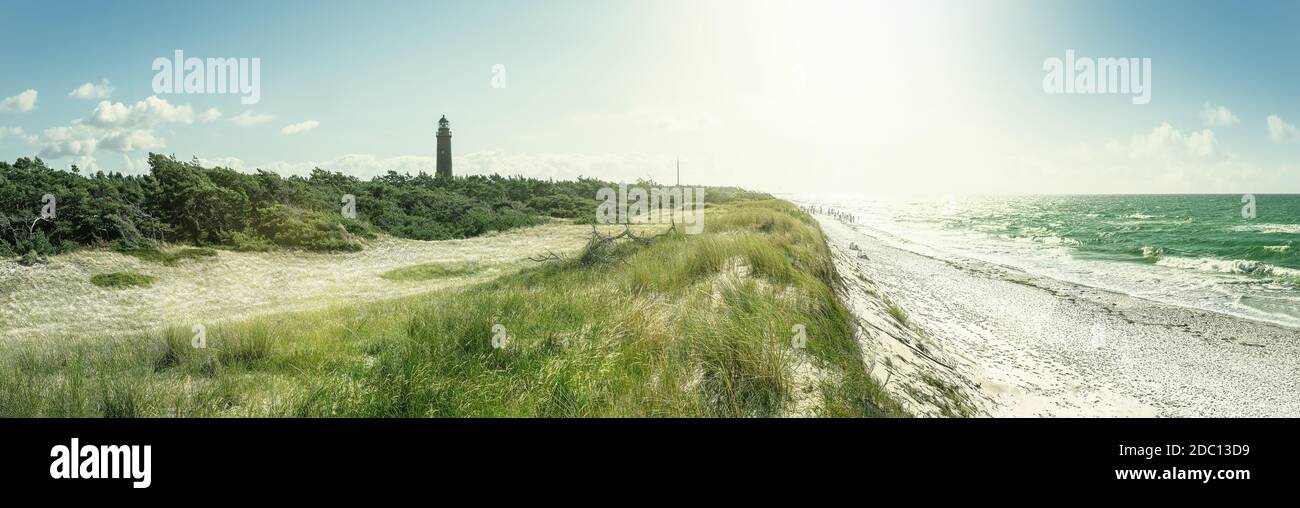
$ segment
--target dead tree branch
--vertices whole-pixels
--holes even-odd
[[[653,235],[638,235],[631,230],[630,225],[625,224],[623,231],[617,234],[602,234],[593,223],[591,235],[578,260],[585,265],[590,265],[614,261],[617,257],[614,251],[615,243],[623,240],[630,241],[640,245],[649,245],[659,238],[677,233],[676,232],[675,220],[667,230]],[[527,258],[534,262],[565,261],[566,257],[559,255],[548,249],[546,255],[532,256]]]
[[[536,262],[544,262],[554,260],[562,261],[566,259],[564,256],[555,253],[549,249],[547,249],[547,255],[531,256],[527,258],[530,260]]]

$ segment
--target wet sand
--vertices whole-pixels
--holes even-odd
[[[854,309],[867,331],[861,338],[872,363],[890,359],[892,372],[875,375],[914,377],[925,374],[950,381],[981,415],[1017,416],[1300,417],[1300,330],[1199,310],[1169,305],[1034,275],[1008,267],[962,258],[936,258],[892,246],[895,240],[865,226],[847,224],[827,215],[815,215],[825,231]],[[885,298],[907,311],[907,326],[888,326],[877,301]],[[915,396],[917,382],[886,386],[922,407],[928,398]]]

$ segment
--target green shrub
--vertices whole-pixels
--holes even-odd
[[[254,233],[238,232],[231,232],[225,238],[222,243],[236,251],[253,252],[265,252],[270,250],[273,246],[270,241]]]
[[[585,199],[566,194],[553,194],[530,198],[527,203],[528,207],[544,215],[552,217],[574,219],[589,215],[594,217],[596,204],[593,196]]]
[[[155,277],[133,272],[113,272],[111,273],[98,274],[91,277],[91,282],[97,286],[105,288],[118,289],[137,287],[149,287],[156,279]]]
[[[37,264],[46,262],[46,258],[38,253],[34,250],[29,250],[20,258],[19,263],[24,266],[33,266]]]
[[[417,281],[466,276],[483,271],[486,267],[480,264],[471,262],[462,262],[460,263],[428,263],[410,266],[392,270],[381,274],[382,278],[398,281]]]
[[[274,245],[313,251],[360,251],[363,246],[341,221],[341,217],[280,205],[258,210],[259,221],[255,229],[257,234]]]
[[[209,248],[184,248],[171,251],[165,251],[157,249],[132,249],[120,250],[121,253],[135,257],[143,261],[163,264],[167,266],[173,266],[182,261],[187,260],[210,257],[214,257],[218,255],[216,250]]]

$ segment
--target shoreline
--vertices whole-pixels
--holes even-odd
[[[890,358],[906,374],[947,378],[980,414],[992,416],[1082,416],[1267,417],[1300,415],[1300,331],[1280,325],[1159,302],[1028,273],[1009,267],[967,258],[939,259],[889,245],[870,227],[845,224],[827,215],[815,215],[826,234],[855,313],[869,331],[861,337],[869,362]],[[879,306],[869,303],[884,298],[905,310],[912,329],[904,332],[882,325]],[[928,337],[926,355],[910,354],[898,345],[916,343],[917,336]],[[905,396],[916,387],[900,386],[896,391]],[[912,397],[920,406],[926,397]]]

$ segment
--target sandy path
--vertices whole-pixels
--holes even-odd
[[[962,258],[937,259],[892,246],[898,241],[868,228],[848,225],[821,214],[818,219],[831,240],[838,268],[844,277],[861,277],[908,311],[911,321],[926,331],[941,350],[934,354],[957,371],[952,374],[968,380],[987,414],[999,416],[1300,416],[1300,330],[1168,305],[1027,274],[1014,269]],[[849,243],[856,243],[861,250],[849,251]]]
[[[559,252],[578,250],[590,236],[590,227],[556,223],[469,239],[431,242],[386,238],[371,242],[362,253],[320,254],[294,252],[250,253],[219,251],[218,257],[188,261],[170,267],[107,251],[86,251],[53,257],[49,263],[25,268],[12,261],[0,261],[0,340],[25,338],[114,335],[143,331],[161,326],[241,318],[268,313],[316,309],[339,303],[374,301],[486,280],[531,264],[525,258],[552,250]],[[489,270],[467,277],[426,281],[389,281],[378,276],[393,269],[422,263],[472,261],[493,266]],[[92,275],[116,271],[135,271],[159,278],[152,287],[131,289],[102,289],[88,282]]]

